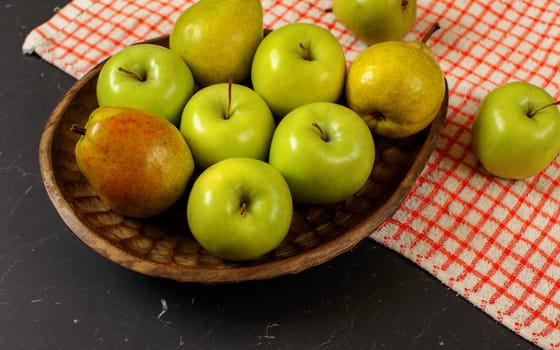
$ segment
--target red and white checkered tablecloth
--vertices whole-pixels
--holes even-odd
[[[469,1],[441,0],[419,0],[416,25],[404,40],[420,38],[435,21],[440,22],[442,29],[434,34],[429,42],[448,80],[450,91],[448,117],[429,162],[410,193],[398,209],[371,237],[413,261],[482,310],[523,337],[546,349],[560,349],[560,157],[539,175],[526,180],[513,181],[501,180],[488,175],[482,170],[470,147],[472,122],[481,101],[491,89],[508,81],[523,80],[543,87],[558,100],[560,96],[560,4],[557,0]],[[101,60],[130,44],[170,33],[176,17],[195,0],[138,0],[133,2],[120,0],[74,0],[58,11],[50,20],[34,29],[22,45],[25,53],[33,52],[78,79]],[[291,0],[263,0],[265,26],[274,28],[293,21],[313,22],[327,28],[342,42],[349,64],[365,46],[343,27],[327,9],[332,6],[332,0],[301,1]]]

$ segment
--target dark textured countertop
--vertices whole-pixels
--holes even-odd
[[[27,33],[53,15],[55,8],[64,6],[66,1],[0,0],[2,64],[0,95],[0,349],[346,349],[531,349],[532,345],[479,310],[429,274],[401,256],[368,239],[349,252],[325,264],[296,275],[265,281],[219,286],[184,284],[144,276],[127,270],[103,258],[89,249],[68,230],[49,201],[41,179],[38,161],[38,144],[45,123],[51,111],[75,80],[37,57],[22,55],[21,46]]]

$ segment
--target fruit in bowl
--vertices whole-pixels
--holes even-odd
[[[285,177],[295,202],[307,204],[324,205],[343,201],[359,191],[371,174],[374,165],[375,155],[374,141],[368,126],[355,112],[342,105],[326,102],[315,102],[296,108],[282,119],[275,130],[270,147],[269,163]]]
[[[200,0],[184,11],[175,22],[170,35],[169,42],[170,49],[182,57],[191,69],[198,84],[204,86],[228,81],[229,76],[233,76],[235,82],[243,82],[248,79],[254,53],[263,36],[263,12],[261,0]]]
[[[333,34],[326,29],[315,24],[307,23],[290,23],[276,29],[266,36],[259,45],[254,56],[251,71],[251,77],[253,88],[266,101],[276,118],[280,119],[296,107],[313,102],[337,102],[343,91],[346,73],[346,62],[344,52],[339,42]]]
[[[436,24],[428,34],[420,41],[403,42],[399,41],[388,41],[372,45],[360,53],[350,66],[346,83],[346,97],[349,107],[362,116],[374,133],[391,138],[400,138],[409,136],[418,132],[428,126],[437,115],[446,93],[446,85],[444,76],[437,60],[425,43],[429,36],[440,26]]]
[[[281,174],[266,162],[250,158],[229,158],[216,163],[203,171],[195,181],[189,195],[187,206],[187,221],[193,235],[206,250],[215,256],[229,260],[240,261],[257,258],[269,252],[278,246],[289,231],[292,217],[292,199],[289,188]]]
[[[276,173],[248,187],[260,188],[270,184],[269,178],[281,178],[284,182],[281,198],[282,208],[268,213],[284,213],[275,219],[271,229],[261,221],[262,232],[271,233],[269,237],[252,236],[251,243],[245,244],[251,229],[237,227],[241,231],[238,235],[233,232],[234,224],[225,225],[224,230],[232,235],[207,231],[216,223],[231,222],[226,216],[210,215],[214,209],[204,209],[209,198],[215,199],[215,204],[225,197],[226,190],[218,191],[216,181],[204,181],[212,190],[196,192],[190,185],[204,178],[207,171],[219,165],[240,158],[227,158],[208,167],[192,170],[193,164],[180,174],[192,173],[192,179],[182,192],[186,201],[180,200],[158,217],[148,217],[136,220],[118,214],[99,204],[104,195],[103,190],[92,191],[92,187],[76,163],[75,157],[68,157],[76,143],[77,136],[67,130],[72,123],[86,124],[87,115],[83,111],[94,110],[97,106],[91,97],[101,66],[98,66],[79,81],[52,113],[41,139],[40,160],[44,183],[51,200],[73,233],[94,250],[108,259],[137,272],[182,281],[209,283],[227,283],[276,277],[290,273],[296,273],[325,262],[350,249],[367,236],[393,212],[409,190],[427,161],[439,129],[445,117],[446,98],[442,103],[437,121],[429,131],[416,134],[408,142],[394,142],[385,138],[376,139],[375,146],[380,148],[379,162],[374,162],[370,177],[359,191],[343,202],[332,205],[294,205],[290,188],[277,169],[261,160],[249,159],[250,164],[266,165]],[[302,94],[335,86],[338,90],[330,104],[337,106],[344,84],[346,63],[342,58],[338,64],[327,67],[328,72],[336,71],[341,79],[327,83],[321,83],[315,88],[312,84],[294,92]],[[235,219],[252,216],[254,209],[271,207],[268,203],[251,200],[252,192],[237,201]],[[300,57],[296,64],[314,66],[314,60],[305,62],[319,52],[298,39],[295,47]],[[237,175],[226,174],[236,168],[230,164],[221,172],[233,184],[235,178],[253,178],[252,174],[260,172],[251,165],[244,165]],[[227,60],[208,58],[203,63],[216,67],[223,67],[239,53],[224,50]],[[234,245],[224,248],[213,248],[201,238],[202,244],[194,239],[198,231],[199,238],[210,234],[219,242]],[[216,33],[226,35],[231,32],[225,22],[232,17],[223,15],[219,31],[206,31],[206,43]],[[116,144],[120,153],[134,155],[144,152],[144,145],[140,145],[140,151],[134,150],[139,145],[125,146],[120,140]],[[306,74],[290,75],[295,65],[287,64],[285,76],[295,80],[294,87],[303,86],[300,79],[305,79]],[[329,129],[318,123],[310,129],[317,139],[331,135]],[[150,42],[165,46],[170,42],[164,37]],[[368,158],[343,176],[347,175],[372,160]],[[135,177],[125,181],[135,187],[139,179]],[[232,72],[228,68],[224,73],[224,83]],[[97,142],[84,142],[89,150],[94,149],[93,144]],[[161,154],[162,148],[156,147],[150,153]],[[310,75],[312,80],[323,72],[317,71]],[[326,54],[327,58],[341,55],[339,46],[336,55]],[[161,138],[175,140],[175,136],[166,135]],[[99,169],[111,163],[99,162]],[[144,134],[134,138],[149,140]],[[369,158],[378,156],[371,151]],[[87,133],[89,127],[78,132]],[[256,208],[249,203],[259,203]],[[303,159],[300,164],[311,162]],[[313,36],[309,42],[317,42]],[[319,166],[311,170],[315,174]],[[232,185],[225,188],[241,188]],[[296,109],[288,106],[287,111]],[[214,16],[207,16],[209,22]],[[203,87],[199,81],[197,88]],[[195,223],[202,218],[204,222]]]
[[[126,107],[138,109],[157,114],[167,119],[174,124],[178,124],[182,111],[187,101],[192,95],[195,89],[193,76],[189,68],[181,58],[167,48],[152,44],[137,44],[125,48],[107,60],[99,74],[96,89],[97,101],[100,106]]]
[[[39,161],[45,188],[54,207],[74,235],[99,255],[123,267],[142,274],[184,282],[211,284],[267,279],[299,272],[324,263],[344,253],[364,239],[394,211],[406,195],[424,167],[432,151],[434,142],[445,119],[445,103],[430,130],[412,136],[410,142],[393,142],[384,138],[376,139],[376,146],[382,150],[372,172],[372,186],[368,186],[350,199],[342,206],[293,206],[294,229],[288,233],[279,247],[262,258],[244,263],[239,263],[210,256],[187,232],[184,213],[179,204],[163,216],[133,221],[108,213],[106,208],[92,207],[89,203],[99,200],[76,165],[75,158],[67,155],[73,154],[77,135],[67,130],[73,122],[84,126],[88,116],[83,110],[92,110],[96,107],[94,89],[100,67],[98,66],[75,84],[54,109],[45,125],[39,148]],[[156,41],[163,46],[166,42],[166,37]],[[376,174],[390,174],[377,178]]]
[[[180,123],[180,130],[188,143],[197,166],[203,169],[223,159],[235,157],[253,158],[263,160],[267,160],[270,143],[275,126],[275,122],[268,106],[256,92],[248,87],[230,82],[214,84],[197,91],[185,106]]]
[[[183,194],[194,169],[194,164],[189,148],[177,128],[167,120],[156,115],[134,109],[119,107],[99,107],[93,111],[84,127],[73,124],[72,130],[81,135],[75,146],[75,154],[77,165],[97,194],[113,210],[127,216],[141,218],[154,216],[162,213],[171,207]]]

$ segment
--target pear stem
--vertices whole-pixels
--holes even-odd
[[[314,127],[318,130],[322,140],[326,142],[330,141],[328,136],[320,126],[315,122],[313,122],[312,125]]]
[[[145,75],[139,74],[130,70],[126,69],[122,67],[120,67],[119,66],[118,71],[125,73],[142,82],[145,82],[147,79]]]
[[[77,124],[73,124],[70,128],[70,132],[71,131],[75,133],[79,134],[83,136],[86,134],[86,130],[88,129],[78,126]]]
[[[421,40],[424,43],[426,43],[429,39],[435,32],[441,28],[439,23],[437,22],[433,24],[430,29],[424,36]]]
[[[530,111],[527,114],[528,117],[531,118],[539,112],[544,109],[555,105],[560,105],[560,100],[553,102],[537,108]]]
[[[247,214],[247,206],[246,202],[242,202],[241,204],[240,213],[243,218],[245,218]]]

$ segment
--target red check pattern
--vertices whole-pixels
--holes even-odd
[[[417,24],[405,39],[419,39],[435,21],[440,22],[442,29],[434,34],[429,42],[448,80],[450,91],[448,117],[429,162],[410,193],[398,209],[371,237],[418,264],[475,305],[515,332],[545,349],[560,349],[560,157],[539,175],[523,181],[509,181],[497,179],[485,173],[472,152],[470,128],[481,100],[492,88],[512,80],[524,80],[543,87],[558,100],[560,96],[560,3],[555,0],[482,1],[419,0]],[[129,44],[170,33],[175,18],[195,0],[140,0],[136,1],[92,0],[75,0],[60,10],[48,21],[33,30],[23,45],[24,53],[34,52],[78,79],[100,61]],[[263,0],[265,26],[274,28],[293,21],[313,22],[327,28],[339,39],[345,50],[349,64],[366,46],[343,27],[328,10],[333,0],[302,1],[290,0]]]

